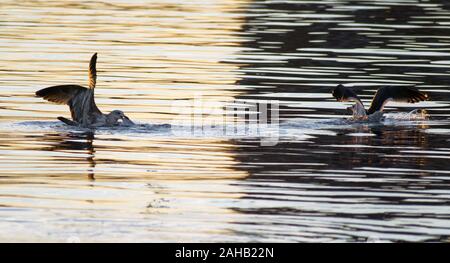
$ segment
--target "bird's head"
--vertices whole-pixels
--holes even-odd
[[[110,125],[114,125],[120,123],[126,126],[128,125],[132,125],[134,124],[122,111],[118,110],[115,110],[108,114],[107,118]]]
[[[123,118],[124,116],[125,118],[125,114],[121,111],[119,110],[115,110],[108,114],[108,115],[110,118],[118,120]]]
[[[341,101],[346,101],[344,94],[345,90],[345,87],[341,84],[340,84],[334,88],[332,92],[332,96],[338,101],[343,102]]]

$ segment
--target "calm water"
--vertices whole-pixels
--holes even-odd
[[[0,228],[0,241],[57,241],[61,242],[122,241],[206,241],[280,242],[319,241],[450,241],[450,69],[450,6],[446,1],[390,0],[365,1],[201,0],[107,1],[4,1],[0,3]],[[260,138],[237,136],[174,134],[168,126],[175,119],[188,120],[197,106],[188,106],[180,112],[173,112],[173,101],[188,101],[199,96],[215,105],[235,105],[248,101],[279,100],[280,142],[272,146],[260,146]],[[53,105],[34,97],[35,90],[52,85],[70,83],[87,85],[87,61],[94,52],[99,52],[97,102],[102,110],[122,109],[144,128],[128,130],[69,130],[55,120],[56,116],[69,116],[66,106]],[[350,124],[341,119],[347,115],[346,104],[335,102],[329,90],[339,83],[353,85],[367,106],[377,88],[383,85],[415,85],[430,95],[431,101],[413,105],[393,103],[385,110],[393,116],[379,124]],[[416,108],[428,110],[429,120],[398,120],[400,116]],[[222,112],[209,112],[208,117],[226,126]]]

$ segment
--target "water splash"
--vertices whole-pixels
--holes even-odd
[[[424,109],[416,109],[406,113],[392,113],[384,114],[385,121],[412,121],[429,120],[430,116],[426,110]]]
[[[102,127],[94,129],[68,126],[59,122],[49,121],[31,121],[15,123],[2,123],[2,128],[6,129],[26,131],[50,131],[95,132],[99,134],[126,134],[131,135],[135,134],[156,136],[157,135],[188,138],[188,137],[197,138],[205,137],[212,138],[223,138],[244,139],[247,137],[264,137],[276,133],[282,136],[284,135],[289,136],[293,135],[292,130],[296,130],[295,134],[330,129],[347,129],[355,126],[366,125],[374,126],[379,125],[397,126],[406,125],[410,125],[412,121],[425,121],[429,120],[429,115],[426,110],[417,109],[406,113],[401,113],[373,114],[375,118],[363,119],[346,118],[320,119],[301,118],[283,122],[278,127],[262,128],[257,125],[248,124],[230,125],[218,125],[205,127],[192,125],[190,126],[163,124],[137,123],[131,126],[129,125],[109,127]],[[236,130],[233,132],[226,131]]]

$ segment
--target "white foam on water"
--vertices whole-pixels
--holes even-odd
[[[257,138],[271,138],[275,137],[284,138],[288,138],[292,140],[304,140],[312,137],[315,135],[328,135],[332,136],[336,135],[336,130],[347,130],[362,126],[402,126],[422,124],[430,119],[426,111],[422,110],[414,110],[407,113],[389,113],[385,114],[380,118],[365,120],[355,120],[351,118],[317,119],[309,119],[305,118],[288,120],[277,125],[260,126],[256,124],[221,125],[209,126],[205,127],[199,126],[190,126],[163,124],[138,123],[132,126],[126,126],[104,127],[93,129],[69,126],[57,121],[30,121],[15,123],[0,123],[0,129],[4,130],[32,132],[72,132],[76,133],[93,132],[97,134],[104,134],[111,135],[116,134],[128,136],[161,136],[175,138],[219,138],[234,139]]]

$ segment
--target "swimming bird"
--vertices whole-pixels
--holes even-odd
[[[428,95],[412,87],[394,86],[387,86],[379,88],[372,100],[370,108],[366,110],[361,100],[358,96],[352,89],[345,87],[340,83],[333,91],[332,94],[337,100],[342,102],[351,101],[356,103],[348,109],[352,110],[354,119],[365,120],[377,119],[382,116],[382,113],[385,105],[390,101],[413,103],[428,100]]]
[[[100,111],[95,102],[94,90],[96,86],[97,74],[96,66],[97,60],[97,52],[91,58],[89,65],[89,78],[88,87],[84,87],[79,85],[61,85],[49,87],[36,92],[36,96],[57,104],[65,104],[69,106],[71,113],[72,120],[62,117],[58,117],[58,119],[68,125],[73,126],[89,127],[114,126],[121,124],[127,126],[135,124],[120,110],[114,110],[108,114],[104,114]]]

